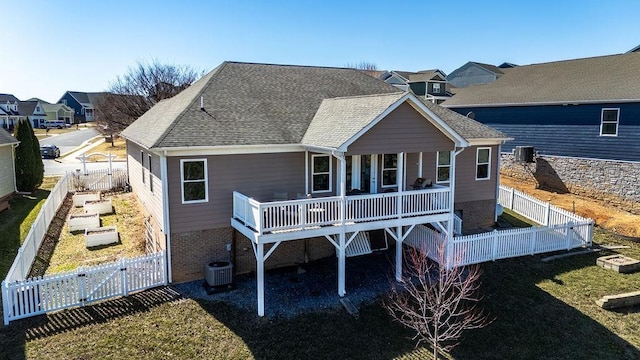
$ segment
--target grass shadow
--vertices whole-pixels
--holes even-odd
[[[26,236],[29,228],[27,227],[21,231],[21,224],[32,223],[37,215],[40,208],[50,193],[50,191],[39,189],[30,195],[15,195],[10,201],[10,209],[4,211],[0,213],[0,234],[2,234],[0,241],[0,278],[4,279],[13,262],[24,236]],[[21,236],[21,232],[25,233]]]

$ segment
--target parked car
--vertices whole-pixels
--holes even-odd
[[[40,128],[45,129],[56,128],[60,129],[70,127],[70,125],[65,123],[65,121],[61,120],[48,120],[50,121],[45,121],[41,123]]]
[[[49,157],[54,159],[60,156],[60,150],[56,145],[50,144],[52,145],[41,145],[40,148],[41,156],[45,158]]]

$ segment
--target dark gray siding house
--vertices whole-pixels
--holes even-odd
[[[459,90],[455,97],[445,102],[444,106],[461,114],[470,116],[511,136],[514,140],[506,143],[501,150],[511,152],[516,146],[533,146],[540,160],[549,162],[549,174],[536,174],[538,182],[555,183],[562,189],[574,188],[602,197],[605,193],[614,194],[621,201],[639,199],[635,186],[640,160],[640,72],[640,53],[633,52],[624,54],[562,61],[514,67],[493,83]],[[585,183],[585,178],[589,179],[588,190]],[[557,157],[564,158],[560,163]]]
[[[476,84],[486,84],[494,82],[506,72],[509,68],[508,67],[502,68],[493,65],[476,62],[469,62],[456,69],[446,76],[446,79],[448,83],[457,88],[464,88]]]
[[[96,98],[106,93],[103,92],[90,92],[66,91],[57,103],[66,105],[74,109],[74,121],[77,123],[84,123],[94,121],[94,103]]]
[[[500,146],[509,137],[493,129],[403,91],[355,69],[225,62],[176,96],[160,102],[121,133],[127,142],[129,178],[133,190],[144,205],[147,224],[153,229],[147,239],[151,248],[167,250],[171,282],[179,282],[202,279],[204,265],[213,260],[231,260],[237,273],[256,271],[260,285],[265,269],[339,255],[339,295],[344,295],[344,264],[349,242],[359,233],[375,230],[385,230],[396,239],[398,252],[402,249],[402,240],[416,224],[430,223],[452,237],[456,211],[462,219],[464,230],[485,227],[494,224],[498,178],[497,165]]]

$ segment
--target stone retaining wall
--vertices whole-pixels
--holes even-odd
[[[635,214],[640,214],[640,162],[632,162],[549,156],[536,156],[534,164],[523,164],[515,161],[513,154],[502,154],[501,174],[535,184],[541,188],[563,193],[571,193],[601,200]]]

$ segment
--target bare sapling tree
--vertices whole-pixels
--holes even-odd
[[[371,76],[376,76],[376,73],[378,69],[376,64],[372,62],[365,61],[361,61],[357,63],[347,63],[346,66],[347,68],[351,68],[355,69],[360,70]]]
[[[434,359],[438,359],[438,354],[442,352],[448,353],[459,343],[464,332],[468,330],[482,328],[491,322],[479,304],[482,297],[479,293],[481,282],[481,270],[478,265],[466,266],[456,266],[461,264],[459,257],[453,256],[447,267],[444,242],[437,249],[437,262],[430,259],[423,250],[411,248],[407,251],[403,273],[403,282],[393,288],[389,296],[384,302],[384,306],[394,319],[415,332],[413,339],[417,341],[416,346],[423,342],[428,342],[432,346]]]
[[[186,65],[163,64],[157,60],[149,62],[138,62],[135,67],[130,67],[124,75],[119,76],[110,84],[108,92],[97,97],[94,102],[96,129],[106,136],[111,136],[120,132],[160,101],[174,96],[185,89],[202,76],[203,72]]]

